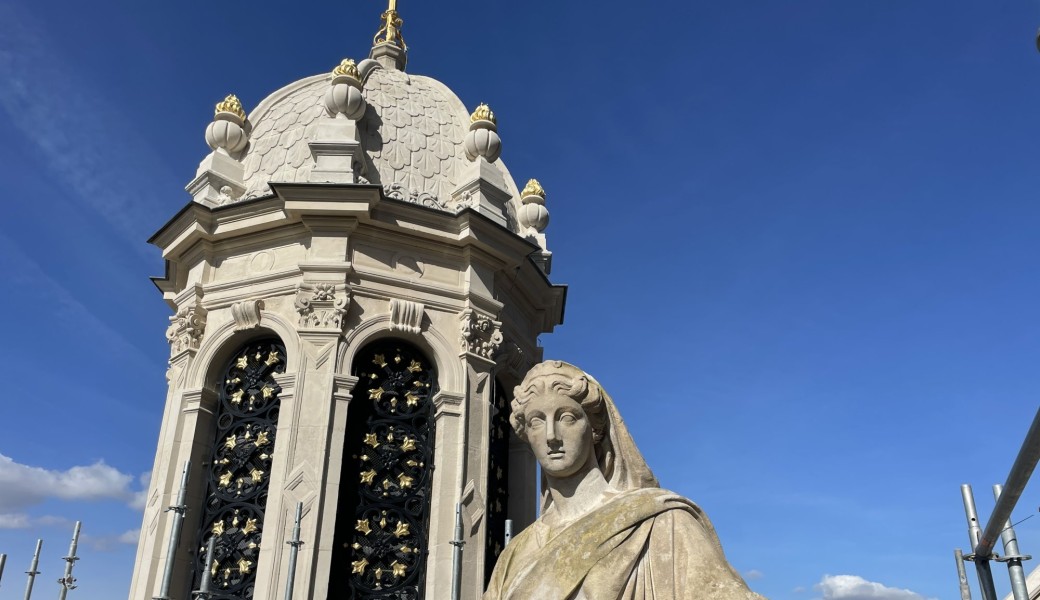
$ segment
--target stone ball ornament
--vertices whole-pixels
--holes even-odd
[[[488,106],[482,102],[471,115],[469,130],[464,140],[464,148],[469,161],[476,161],[480,156],[493,163],[498,159],[501,153],[501,140],[497,132],[497,122],[494,114]]]
[[[332,81],[324,97],[324,104],[329,114],[335,116],[342,114],[347,118],[355,121],[361,119],[365,113],[367,104],[362,94],[362,86],[360,72],[354,61],[350,59],[344,59],[332,72]]]
[[[517,215],[520,224],[525,228],[533,228],[540,233],[547,227],[549,220],[549,214],[545,206],[545,191],[536,179],[530,179],[521,192],[521,205]]]
[[[229,154],[238,152],[245,148],[248,143],[248,133],[245,128],[246,115],[241,103],[235,95],[231,93],[224,100],[216,105],[214,119],[207,127],[205,137],[207,144],[215,151],[222,150]]]

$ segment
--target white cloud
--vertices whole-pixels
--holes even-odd
[[[50,498],[65,500],[116,500],[132,504],[139,492],[131,488],[135,477],[123,473],[101,461],[85,466],[74,466],[66,470],[51,470],[18,463],[11,458],[0,453],[0,516],[6,517],[4,522],[17,524],[20,511]]]
[[[86,532],[81,533],[80,540],[82,544],[96,551],[105,552],[113,551],[122,545],[136,545],[138,541],[140,529],[126,531],[121,534],[92,535]]]
[[[820,582],[813,587],[822,594],[822,600],[926,600],[924,596],[907,589],[892,588],[876,582],[872,582],[856,575],[824,575]]]
[[[132,530],[129,530],[125,532],[117,537],[117,541],[121,543],[134,545],[138,542],[140,534],[140,529],[136,529]]]
[[[71,527],[73,523],[70,519],[63,517],[50,515],[46,515],[36,518],[32,517],[25,513],[6,513],[0,515],[0,529],[22,529],[32,527]]]
[[[130,506],[136,510],[143,511],[145,507],[147,499],[148,488],[150,481],[151,471],[142,473],[138,478],[138,481],[141,489],[134,493],[129,503]]]
[[[20,529],[29,527],[30,521],[28,515],[21,513],[0,513],[0,529]]]
[[[754,569],[746,571],[743,575],[746,580],[756,580],[761,579],[764,575],[760,570]]]

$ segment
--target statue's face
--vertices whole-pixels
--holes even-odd
[[[546,474],[558,478],[568,477],[578,472],[587,462],[593,447],[593,432],[585,413],[580,404],[569,397],[552,392],[533,396],[526,404],[524,412],[526,424],[526,437],[538,461]]]

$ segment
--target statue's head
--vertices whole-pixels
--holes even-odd
[[[518,436],[529,444],[545,472],[555,477],[567,477],[574,474],[585,465],[607,433],[609,422],[602,388],[584,372],[576,367],[560,361],[545,361],[529,371],[520,385],[515,388],[510,421]]]

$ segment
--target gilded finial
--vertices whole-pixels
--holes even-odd
[[[360,81],[360,74],[358,69],[354,60],[346,58],[341,61],[341,63],[334,68],[332,72],[333,77],[346,76]]]
[[[382,15],[382,24],[373,40],[373,45],[388,44],[394,45],[402,49],[407,50],[401,31],[403,21],[398,14],[396,8],[397,0],[389,0],[389,7]]]
[[[494,114],[487,104],[481,103],[474,111],[471,116],[471,124],[480,121],[488,121],[494,124],[498,124]]]
[[[521,198],[532,196],[537,196],[544,200],[546,196],[545,192],[540,183],[535,179],[530,179],[521,192]]]
[[[240,101],[235,94],[230,94],[221,102],[215,105],[215,115],[219,115],[221,113],[229,113],[235,115],[241,120],[245,120],[246,114]]]

